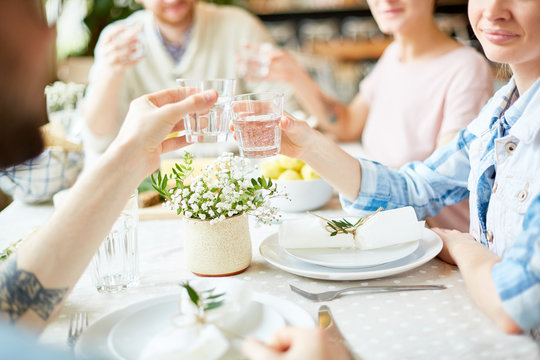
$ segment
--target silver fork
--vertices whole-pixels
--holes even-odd
[[[375,286],[365,286],[351,287],[335,291],[329,291],[317,293],[312,293],[298,288],[291,284],[289,284],[291,290],[312,301],[330,301],[342,295],[358,293],[388,292],[408,291],[431,290],[439,290],[446,289],[446,285],[397,285]]]
[[[88,326],[88,316],[86,312],[74,312],[70,317],[69,324],[68,337],[67,342],[70,349],[73,349],[76,342],[82,333]]]

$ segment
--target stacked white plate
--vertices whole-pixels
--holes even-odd
[[[137,360],[154,335],[170,323],[171,319],[178,314],[178,305],[179,295],[175,294],[160,297],[136,303],[106,315],[91,325],[80,337],[75,348],[76,359],[114,359]],[[242,337],[255,337],[267,342],[276,330],[280,329],[287,325],[301,327],[310,327],[314,325],[312,317],[304,310],[291,302],[268,295],[255,293],[252,302],[246,309],[248,313],[245,317],[250,320],[238,324],[235,328],[229,330]],[[223,359],[238,359],[240,341],[232,341],[230,350]]]
[[[269,263],[285,271],[301,276],[318,279],[337,280],[360,280],[378,278],[398,274],[412,269],[422,265],[436,256],[442,248],[442,241],[439,236],[429,229],[425,228],[421,238],[415,241],[387,247],[369,250],[360,250],[352,248],[287,249],[280,247],[277,234],[271,235],[264,240],[260,247],[260,253]]]

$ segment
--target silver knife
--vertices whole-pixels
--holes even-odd
[[[318,322],[320,328],[326,330],[329,336],[331,341],[338,342],[342,343],[346,351],[348,358],[347,356],[346,360],[357,360],[352,351],[350,345],[345,338],[341,333],[335,322],[329,307],[327,305],[323,305],[319,307],[318,314]]]

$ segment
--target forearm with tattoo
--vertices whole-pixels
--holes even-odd
[[[11,323],[17,322],[27,311],[31,310],[37,314],[42,320],[47,321],[56,306],[61,303],[69,288],[59,289],[45,289],[34,273],[17,268],[17,259],[14,255],[4,263],[0,270],[0,313],[6,314],[9,318]]]

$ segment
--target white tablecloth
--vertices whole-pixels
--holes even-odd
[[[474,304],[467,292],[462,278],[457,268],[435,259],[420,267],[391,277],[366,281],[352,281],[342,282],[307,279],[284,272],[267,263],[259,254],[258,247],[265,238],[278,230],[276,226],[262,226],[250,223],[253,245],[253,262],[245,272],[234,277],[248,282],[256,292],[270,294],[296,303],[315,318],[317,309],[322,304],[309,301],[290,291],[287,284],[292,283],[307,290],[319,291],[337,289],[352,285],[411,284],[441,283],[447,285],[448,290],[346,296],[327,303],[331,308],[338,324],[358,355],[365,359],[540,359],[540,348],[529,335],[512,336],[502,333]],[[85,311],[89,313],[90,324],[106,314],[142,300],[178,292],[178,285],[182,280],[196,277],[183,266],[182,225],[181,220],[158,220],[139,222],[139,240],[141,259],[141,285],[117,294],[99,294],[91,284],[88,273],[84,274],[69,297],[59,317],[46,328],[40,339],[43,343],[65,348],[69,314],[75,311]],[[15,202],[0,214],[0,247],[4,247],[21,237],[46,220],[52,212],[52,205],[30,206]]]

